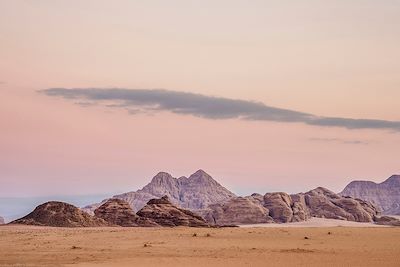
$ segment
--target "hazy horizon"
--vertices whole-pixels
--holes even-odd
[[[365,0],[305,1],[294,3],[290,1],[131,1],[5,1],[0,1],[0,197],[14,197],[100,195],[136,190],[144,186],[158,171],[165,171],[176,177],[189,175],[202,168],[225,187],[240,195],[275,191],[302,192],[321,186],[339,193],[351,180],[367,180],[381,182],[400,171],[398,156],[400,145],[400,117],[398,100],[400,96],[400,2],[395,0],[379,1]]]

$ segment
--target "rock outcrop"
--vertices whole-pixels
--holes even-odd
[[[400,175],[393,175],[385,181],[381,183],[377,183],[369,181],[353,181],[345,187],[345,189],[339,195],[345,196],[349,196],[371,202],[375,205],[381,210],[383,214],[400,215]]]
[[[265,208],[260,200],[253,196],[246,197],[238,197],[229,199],[227,202],[220,204],[211,204],[207,210],[203,210],[200,214],[205,218],[205,220],[215,225],[245,224],[269,223],[274,222],[272,218],[268,216],[269,212],[267,208]]]
[[[62,202],[52,201],[51,202],[47,202],[38,206],[30,213],[24,217],[11,222],[11,224],[18,224],[33,225],[42,226],[65,227],[92,227],[109,226],[111,225],[102,219],[94,217],[90,215],[76,207],[70,204]]]
[[[305,193],[305,201],[307,206],[310,211],[311,216],[315,217],[336,219],[352,221],[363,222],[372,222],[374,217],[379,213],[378,209],[371,204],[359,199],[355,199],[350,197],[343,197],[331,191],[321,187],[320,187]]]
[[[380,217],[375,217],[374,219],[375,223],[379,225],[396,226],[400,226],[400,220],[393,217],[387,216],[384,216]]]
[[[374,218],[379,212],[371,203],[358,199],[354,199],[350,197],[344,197],[324,188],[320,187],[308,192],[291,195],[282,192],[268,193],[263,196],[257,194],[247,197],[239,197],[233,198],[222,204],[218,204],[210,205],[209,208],[201,213],[206,220],[211,224],[243,224],[266,223],[283,223],[304,221],[312,217],[316,217],[345,220],[360,222],[373,222]]]
[[[3,224],[5,224],[5,222],[4,218],[0,216],[0,225]]]
[[[279,192],[275,193],[268,193],[264,195],[264,206],[269,210],[269,214],[274,220],[276,222],[282,223],[291,222],[293,217],[292,203],[292,199],[291,198],[288,194],[282,192]]]
[[[236,195],[234,194],[222,186],[203,170],[199,170],[188,178],[184,177],[176,178],[172,177],[170,174],[163,172],[158,173],[151,181],[151,182],[141,189],[137,191],[121,194],[112,197],[127,201],[130,204],[134,211],[137,211],[144,207],[149,200],[162,197],[166,195],[170,199],[173,204],[185,209],[196,210],[204,209],[208,207],[208,205],[216,203],[222,203]],[[89,205],[82,209],[91,214],[98,207],[107,200],[104,200],[102,203]]]
[[[149,219],[140,217],[136,215],[130,206],[126,201],[119,199],[110,199],[107,201],[94,211],[95,216],[102,219],[111,224],[112,224],[124,227],[135,227],[139,226],[146,227],[158,226],[157,224]]]
[[[167,226],[172,227],[177,226],[200,227],[207,227],[209,226],[204,219],[200,216],[188,210],[183,209],[179,208],[172,204],[167,196],[163,196],[162,198],[158,199],[152,199],[136,214],[140,217],[149,219],[157,224],[161,226]]]

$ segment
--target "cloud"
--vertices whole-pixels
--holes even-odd
[[[116,108],[130,108],[133,110],[141,110],[150,112],[167,111],[177,114],[185,114],[210,119],[235,119],[300,123],[317,126],[326,127],[338,127],[350,129],[384,129],[400,131],[400,121],[394,121],[370,119],[358,119],[335,117],[327,117],[286,109],[269,106],[259,102],[216,97],[184,92],[175,91],[160,89],[132,89],[110,88],[51,88],[38,91],[49,96],[60,97],[67,99],[73,99],[79,101],[88,101]]]
[[[370,142],[359,140],[349,140],[338,138],[310,138],[307,140],[311,141],[320,142],[337,143],[345,144],[360,145],[368,145],[369,143]]]

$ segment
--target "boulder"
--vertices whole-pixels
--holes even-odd
[[[0,225],[3,224],[5,224],[5,222],[4,218],[0,216]]]

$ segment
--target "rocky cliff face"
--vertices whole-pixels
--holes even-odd
[[[107,201],[94,211],[95,216],[104,220],[111,224],[126,227],[135,227],[139,226],[146,227],[158,226],[156,223],[146,218],[142,218],[135,214],[130,206],[126,201],[119,199],[110,199]]]
[[[165,226],[172,227],[177,226],[200,227],[207,227],[209,226],[203,218],[196,214],[188,210],[182,209],[177,207],[172,204],[167,196],[165,196],[159,199],[153,199],[148,202],[137,214],[139,217],[148,219],[160,226]]]
[[[31,213],[24,217],[11,222],[11,224],[18,224],[33,225],[42,226],[65,227],[90,227],[109,226],[110,224],[103,220],[99,218],[94,217],[82,211],[78,208],[70,204],[62,202],[52,201],[40,205],[34,209]]]
[[[228,201],[224,203],[214,204],[210,205],[208,209],[200,211],[200,213],[205,219],[207,221],[212,224],[224,225],[237,224],[246,224],[269,223],[274,222],[272,217],[268,216],[269,212],[268,209],[264,207],[262,202],[254,196],[249,196],[247,197],[237,197],[229,199]]]
[[[163,172],[158,173],[151,181],[148,185],[137,191],[117,195],[113,197],[127,201],[135,211],[137,211],[144,207],[149,200],[162,197],[166,194],[172,203],[182,208],[193,210],[205,209],[210,204],[225,202],[227,200],[235,196],[234,194],[222,186],[209,175],[200,169],[188,178],[184,177],[176,178],[172,177],[170,174]],[[82,209],[90,214],[92,212],[102,204],[93,204]]]
[[[340,195],[345,196],[349,196],[371,202],[381,209],[382,213],[385,214],[400,215],[400,175],[393,175],[385,181],[381,183],[376,183],[369,181],[354,181],[347,185]]]
[[[313,217],[337,219],[361,222],[372,222],[377,214],[378,216],[378,210],[370,203],[362,200],[345,197],[340,196],[324,188],[320,187],[308,192],[291,195],[282,192],[268,193],[263,196],[255,194],[249,197],[242,198],[242,197],[233,198],[222,204],[218,204],[210,205],[207,210],[202,211],[202,214],[207,221],[212,224],[242,224],[265,223],[282,223],[303,221]]]
[[[0,216],[0,225],[5,223],[4,218]]]

